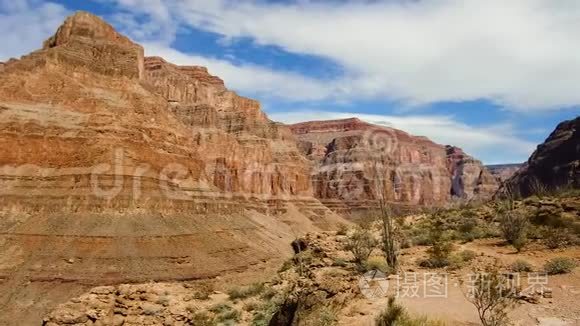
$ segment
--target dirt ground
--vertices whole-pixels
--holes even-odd
[[[468,266],[456,271],[435,270],[419,268],[415,262],[425,255],[426,247],[414,247],[403,251],[403,269],[414,282],[412,275],[416,275],[417,293],[404,291],[411,286],[402,286],[402,281],[398,284],[395,278],[389,278],[389,295],[397,295],[396,287],[403,288],[399,293],[399,300],[413,315],[423,315],[446,322],[447,325],[480,325],[476,310],[466,297],[467,285],[461,285],[461,280],[468,280],[473,268],[481,267],[498,259],[501,264],[506,266],[518,259],[527,260],[537,272],[547,260],[557,257],[565,257],[580,258],[580,248],[576,247],[559,250],[542,249],[533,245],[522,253],[517,253],[513,248],[505,246],[500,239],[484,239],[456,246],[458,250],[472,250],[478,255]],[[532,284],[538,290],[543,287],[547,292],[552,291],[552,298],[543,298],[537,303],[519,301],[510,315],[510,319],[517,325],[543,325],[547,326],[566,325],[580,325],[580,270],[576,269],[571,274],[551,275],[546,279],[533,273],[520,275],[520,283],[523,290]],[[344,310],[348,313],[340,321],[340,325],[374,325],[374,317],[387,306],[388,297],[384,297],[370,300],[364,298],[354,301]],[[447,293],[445,297],[425,297],[424,292],[426,278],[424,273],[433,273],[447,274]]]

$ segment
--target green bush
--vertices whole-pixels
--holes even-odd
[[[386,262],[385,258],[381,257],[375,257],[377,256],[373,257],[370,257],[363,265],[363,271],[365,272],[369,271],[376,270],[380,271],[386,274],[390,274],[392,273],[392,269],[390,268]]]
[[[533,269],[532,265],[528,262],[524,260],[519,259],[510,265],[511,272],[512,271],[516,273],[527,272],[531,272],[534,270]]]
[[[317,313],[316,320],[315,324],[318,326],[318,325],[323,326],[331,326],[336,324],[337,322],[336,312],[331,309],[327,307],[324,307]]]
[[[205,312],[194,312],[190,319],[192,325],[201,326],[212,326],[216,325],[216,323],[213,317],[211,317],[208,313],[204,311]]]
[[[229,298],[232,300],[243,299],[250,297],[255,296],[263,292],[265,288],[264,284],[262,283],[254,283],[249,286],[245,287],[233,288],[228,291]]]
[[[209,310],[210,311],[216,314],[220,314],[232,310],[233,308],[232,306],[226,303],[219,303],[210,307]]]
[[[194,299],[201,300],[207,300],[209,299],[211,294],[213,293],[214,289],[213,285],[209,283],[198,283],[200,284],[196,284],[192,295]]]
[[[357,227],[353,233],[348,237],[345,249],[351,252],[355,259],[355,263],[360,265],[364,263],[368,258],[376,247],[378,243],[377,239],[374,237],[369,229],[361,227]]]
[[[420,266],[430,268],[441,268],[450,265],[450,256],[453,250],[453,244],[449,241],[442,238],[434,241],[433,245],[426,251],[430,257],[420,262]]]
[[[513,203],[512,202],[506,210],[501,213],[500,224],[500,229],[504,238],[509,244],[513,245],[515,249],[519,252],[521,251],[527,242],[527,230],[529,222],[527,217],[523,213],[513,209],[512,207]]]
[[[221,303],[215,305],[210,308],[210,311],[217,315],[215,319],[218,323],[230,323],[240,321],[241,313],[230,305],[225,303]]]
[[[333,261],[332,266],[339,267],[346,267],[348,264],[346,260],[341,258],[335,258]]]
[[[343,235],[341,236],[347,235],[349,230],[349,226],[347,224],[341,223],[339,226],[336,234],[339,235]]]
[[[471,250],[465,250],[461,251],[459,255],[460,255],[463,261],[468,262],[474,259],[477,255],[477,253]]]
[[[565,257],[558,257],[548,261],[544,266],[545,272],[550,275],[570,273],[576,267],[576,263],[573,259]]]
[[[445,324],[440,321],[430,320],[425,317],[415,318],[410,316],[404,307],[396,303],[394,297],[390,297],[388,302],[387,307],[375,320],[375,325],[378,326],[444,326]]]
[[[544,230],[544,237],[543,242],[547,247],[551,249],[555,249],[569,246],[575,243],[574,237],[567,229],[559,228],[548,228]]]

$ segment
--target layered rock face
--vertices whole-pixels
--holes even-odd
[[[451,174],[451,193],[455,196],[461,198],[487,198],[495,193],[499,186],[498,181],[484,165],[479,161],[463,152],[463,150],[457,147],[447,145],[446,150],[449,170]]]
[[[445,147],[437,144],[424,137],[412,136],[402,131],[390,128],[376,126],[356,119],[308,122],[291,125],[290,128],[299,140],[301,149],[315,164],[312,179],[315,196],[328,206],[340,211],[375,208],[378,194],[384,193],[387,201],[403,206],[434,205],[447,203],[453,196],[471,198],[476,195],[493,193],[495,185],[493,178],[489,180],[487,172],[480,162],[472,159],[462,152],[456,151],[448,152]]]
[[[551,191],[568,188],[580,188],[580,117],[560,123],[544,142],[538,146],[527,162],[509,179],[505,182],[499,191],[497,196],[505,196],[509,194],[526,197],[540,192]]]
[[[424,137],[412,136],[400,130],[372,125],[356,119],[339,120],[301,123],[289,126],[299,140],[301,149],[315,164],[312,178],[315,196],[328,206],[337,210],[366,209],[376,207],[377,194],[384,193],[388,202],[404,206],[429,205],[446,204],[453,196],[469,199],[479,196],[490,196],[497,188],[497,184],[482,164],[455,147],[446,147],[436,144]]]
[[[78,13],[68,19],[41,49],[17,60],[11,60],[0,68],[0,281],[0,303],[4,308],[0,319],[25,320],[41,314],[45,304],[56,304],[82,287],[94,284],[209,277],[281,259],[290,253],[287,244],[297,233],[329,227],[340,219],[312,196],[309,161],[301,155],[289,130],[269,120],[262,112],[257,102],[228,91],[220,79],[209,74],[205,68],[175,66],[159,58],[144,58],[142,47],[132,42],[97,17],[87,13]],[[58,291],[60,282],[66,282],[66,292]],[[23,303],[14,296],[33,298]],[[45,300],[36,300],[39,293],[45,293]]]

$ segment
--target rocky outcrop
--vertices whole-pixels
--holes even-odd
[[[0,279],[0,304],[4,307],[0,319],[9,317],[27,324],[46,308],[37,306],[65,299],[81,286],[109,283],[200,278],[213,276],[283,259],[292,252],[287,246],[295,235],[313,229],[328,228],[340,219],[313,197],[310,179],[310,162],[302,156],[289,129],[269,120],[256,101],[242,97],[226,89],[224,83],[201,67],[179,67],[158,58],[144,58],[142,49],[97,17],[87,13],[78,13],[68,19],[41,49],[19,59],[8,61],[0,75]],[[13,302],[15,294],[31,297],[34,302],[24,308]],[[51,295],[40,300],[36,296],[51,289]],[[63,293],[61,283],[67,286]]]
[[[580,117],[560,123],[544,142],[538,146],[527,162],[509,179],[507,180],[499,191],[497,196],[505,196],[509,194],[526,197],[541,192],[556,191],[560,189],[570,188],[580,188]]]
[[[453,196],[469,199],[478,196],[490,196],[498,188],[495,180],[480,162],[470,157],[457,148],[441,146],[424,137],[413,136],[396,129],[377,126],[355,119],[318,121],[295,124],[289,127],[300,141],[300,149],[315,163],[312,179],[315,196],[328,206],[338,211],[344,211],[374,208],[379,193],[384,193],[389,203],[409,208],[419,205],[429,205],[446,204]]]
[[[409,208],[418,205],[446,204],[454,195],[469,198],[490,191],[486,186],[477,186],[477,181],[487,185],[486,172],[479,161],[468,161],[468,157],[462,153],[453,158],[449,157],[446,148],[423,137],[412,136],[400,130],[372,125],[356,119],[322,121],[301,123],[289,126],[300,141],[300,148],[315,164],[312,179],[315,196],[328,206],[338,211],[344,211],[375,208],[378,194],[384,193],[390,203]],[[455,183],[453,187],[452,178]]]
[[[497,165],[487,165],[486,167],[496,179],[500,184],[510,178],[521,168],[523,164],[501,164]]]
[[[451,174],[451,194],[456,197],[465,199],[478,198],[487,198],[493,195],[500,185],[497,180],[485,166],[479,161],[463,152],[463,150],[457,147],[447,145],[446,150],[449,170]]]

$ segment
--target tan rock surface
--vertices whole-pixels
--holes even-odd
[[[375,208],[378,190],[384,187],[388,201],[392,204],[410,208],[420,205],[428,206],[446,204],[453,196],[469,199],[479,195],[490,196],[497,188],[496,182],[481,163],[460,151],[448,153],[446,147],[437,144],[424,137],[413,136],[396,129],[373,125],[356,119],[343,119],[345,120],[317,121],[296,124],[289,126],[301,143],[300,148],[314,163],[315,167],[312,176],[314,192],[315,196],[328,206],[339,211]]]
[[[42,49],[16,60],[9,61],[0,72],[0,255],[0,324],[21,320],[23,324],[38,324],[43,311],[91,285],[152,280],[177,280],[203,278],[245,269],[258,264],[276,264],[290,253],[287,244],[298,234],[331,226],[341,219],[312,197],[308,160],[300,154],[289,130],[268,120],[256,101],[241,97],[226,89],[223,82],[200,67],[178,67],[157,58],[144,58],[142,47],[132,42],[97,17],[87,13],[78,13],[68,19]]]

